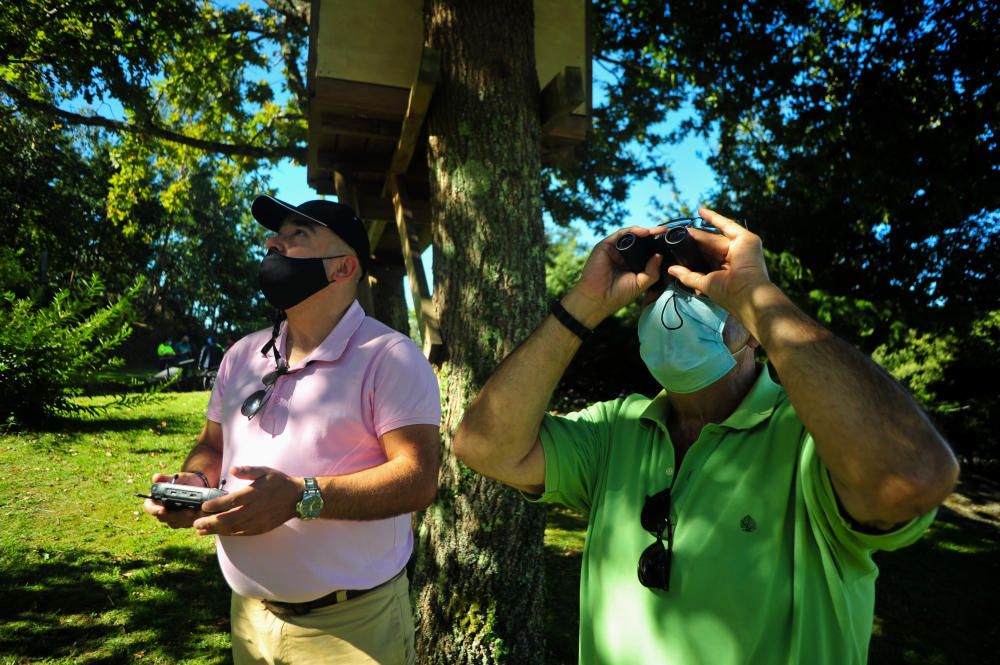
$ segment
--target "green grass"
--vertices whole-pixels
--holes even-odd
[[[208,392],[175,394],[157,402],[102,418],[54,420],[47,431],[22,432],[0,436],[0,571],[0,663],[229,663],[228,593],[215,560],[212,540],[164,528],[143,513],[136,492],[148,492],[152,473],[177,469],[201,428]]]
[[[0,665],[31,663],[97,664],[130,663],[195,663],[203,665],[229,662],[228,592],[215,560],[212,540],[164,528],[143,513],[135,493],[148,491],[151,474],[176,470],[201,429],[208,392],[166,394],[158,402],[96,418],[54,420],[46,430],[0,434],[0,660]],[[881,568],[870,662],[876,665],[974,664],[994,662],[1000,647],[996,618],[1000,615],[1000,540],[998,530],[944,509],[929,534],[916,545],[898,552],[877,555]],[[578,590],[585,521],[567,509],[549,509],[545,544],[547,587],[547,664],[576,664],[579,601]]]
[[[545,534],[546,598],[546,664],[551,665],[576,665],[578,654],[579,601],[579,587],[583,545],[587,524],[586,519],[569,509],[549,506]]]

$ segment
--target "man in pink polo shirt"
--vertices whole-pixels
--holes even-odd
[[[209,403],[206,425],[174,482],[225,488],[230,494],[204,503],[203,511],[169,510],[147,499],[145,510],[173,528],[193,528],[199,535],[216,534],[220,568],[233,591],[231,609],[233,649],[235,663],[414,663],[413,628],[405,569],[413,544],[410,514],[431,504],[437,491],[440,403],[436,375],[410,339],[367,316],[356,301],[358,283],[368,267],[370,249],[364,226],[347,205],[314,200],[295,207],[265,195],[255,199],[251,211],[258,222],[277,233],[266,241],[268,252],[260,267],[260,285],[266,297],[285,317],[277,316],[273,329],[259,331],[240,340],[224,356]],[[167,482],[174,477],[156,474],[153,482]]]

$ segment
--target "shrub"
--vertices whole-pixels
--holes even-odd
[[[1000,395],[990,383],[1000,370],[1000,310],[993,310],[974,321],[943,333],[919,333],[912,330],[895,346],[883,345],[876,350],[872,357],[908,388],[943,430],[963,462],[993,474],[1000,473],[1000,443],[997,433],[1000,428]]]
[[[0,296],[0,313],[5,321],[0,331],[0,422],[34,424],[50,416],[83,412],[90,414],[102,413],[113,407],[130,405],[145,400],[149,395],[120,393],[104,404],[82,403],[74,399],[84,392],[98,372],[121,366],[124,362],[113,353],[132,331],[127,319],[132,301],[141,287],[141,278],[122,296],[113,302],[106,302],[103,282],[96,275],[83,281],[75,291],[60,289],[47,305],[40,306],[30,298],[18,298],[10,291]]]

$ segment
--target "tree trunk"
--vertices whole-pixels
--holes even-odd
[[[465,409],[494,368],[542,319],[544,308],[544,230],[541,217],[540,132],[534,52],[534,24],[532,0],[427,0],[424,10],[427,42],[442,53],[442,76],[428,115],[431,210],[434,238],[434,302],[449,357],[439,368],[444,411],[442,431],[445,448],[438,501],[426,511],[419,529],[420,554],[415,577],[417,604],[419,662],[445,665],[544,662],[542,540],[545,512],[526,503],[516,492],[471,472],[450,454],[452,437]]]
[[[373,269],[372,298],[373,311],[369,314],[383,323],[404,334],[410,335],[408,309],[406,304],[403,281],[406,271],[401,262],[391,263],[386,263],[384,257],[379,257],[380,260]]]

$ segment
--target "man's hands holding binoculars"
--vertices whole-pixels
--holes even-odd
[[[699,266],[693,261],[676,262],[675,258],[658,252],[652,255],[641,272],[632,272],[618,247],[623,235],[634,234],[638,243],[650,246],[655,245],[648,239],[670,232],[669,228],[661,226],[651,228],[631,227],[617,231],[600,242],[593,250],[584,267],[579,281],[563,300],[563,304],[581,323],[592,328],[660,282],[664,262],[673,263],[665,272],[684,286],[708,297],[742,320],[756,287],[770,284],[760,238],[739,224],[706,208],[699,208],[699,216],[720,232],[712,233],[695,228],[686,229],[706,263]],[[712,268],[707,272],[698,272],[692,269],[706,265]]]

